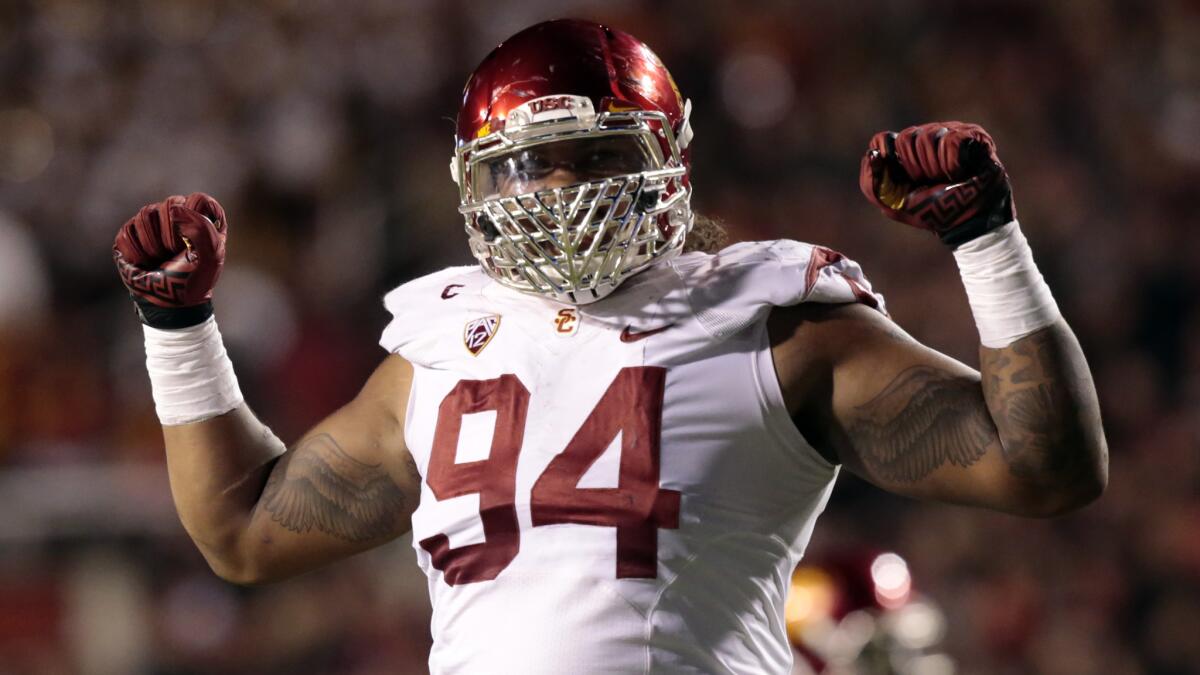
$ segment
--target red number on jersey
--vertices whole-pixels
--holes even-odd
[[[480,499],[480,515],[485,536],[483,543],[451,548],[447,535],[439,534],[422,540],[420,544],[430,555],[434,566],[443,572],[448,585],[494,579],[515,557],[519,550],[519,527],[514,501],[516,465],[522,442],[530,394],[515,375],[504,375],[497,379],[482,381],[460,381],[440,404],[426,481],[439,501],[478,492]],[[496,424],[488,460],[454,463],[464,414],[496,410]]]
[[[621,370],[563,452],[554,458],[532,488],[531,511],[533,526],[569,523],[616,527],[616,578],[655,578],[657,561],[657,529],[678,529],[680,492],[660,488],[660,437],[665,369],[658,367],[632,367]],[[617,488],[577,488],[581,478],[619,435],[621,439],[620,471]]]
[[[533,486],[531,497],[533,526],[569,523],[616,527],[616,574],[618,578],[656,578],[657,529],[679,527],[680,493],[660,488],[660,438],[665,372],[662,367],[628,367],[621,370],[560,456],[554,458]],[[438,534],[420,541],[449,586],[493,579],[514,559],[519,550],[519,528],[514,503],[516,463],[522,444],[530,393],[513,374],[489,381],[460,381],[441,403],[426,480],[438,500],[478,493],[486,542],[450,549],[447,535]],[[488,460],[454,463],[463,414],[495,410],[498,417]],[[621,433],[620,471],[617,488],[577,488],[580,479]]]

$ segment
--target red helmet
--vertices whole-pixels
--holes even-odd
[[[692,221],[689,175],[690,110],[663,64],[647,46],[629,34],[595,23],[575,19],[538,23],[503,42],[484,59],[467,82],[457,122],[456,151],[450,170],[460,189],[460,204],[473,252],[489,275],[505,286],[575,304],[594,302],[614,290],[625,278],[681,250]],[[550,188],[540,178],[569,162],[573,181]]]
[[[953,672],[945,656],[936,651],[945,631],[945,616],[933,601],[916,594],[909,566],[898,554],[859,548],[825,556],[819,562],[807,561],[794,570],[785,609],[786,630],[800,660],[817,673],[892,673]]]

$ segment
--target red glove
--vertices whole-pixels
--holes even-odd
[[[119,230],[113,245],[113,258],[122,281],[130,292],[143,323],[159,328],[180,328],[203,323],[212,313],[212,292],[224,264],[227,223],[224,210],[216,200],[204,193],[193,193],[187,197],[172,196],[160,202],[145,206]]]
[[[932,231],[950,246],[957,246],[1012,221],[1016,215],[1009,178],[997,156],[994,142],[988,133],[978,125],[949,121],[910,127],[900,132],[881,132],[874,135],[861,162],[860,187],[864,195],[888,217],[911,226]]]

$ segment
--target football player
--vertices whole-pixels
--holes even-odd
[[[433,603],[431,670],[436,673],[542,673],[641,672],[788,673],[792,659],[782,610],[790,578],[842,466],[895,494],[1037,516],[1061,514],[1097,498],[1106,483],[1106,450],[1092,378],[1018,227],[1009,179],[985,130],[953,121],[875,135],[862,164],[861,188],[886,217],[931,231],[952,249],[981,335],[982,374],[916,342],[893,323],[858,265],[833,250],[789,240],[741,243],[716,252],[685,252],[695,221],[690,204],[690,108],[656,54],[631,35],[596,23],[566,20],[538,24],[508,39],[483,60],[465,87],[451,169],[476,266],[450,268],[402,285],[384,298],[394,318],[380,340],[389,354],[354,399],[286,448],[245,404],[213,317],[211,297],[222,264],[229,225],[219,203],[200,193],[148,205],[119,230],[114,259],[145,324],[147,365],[164,434],[172,492],[184,526],[218,576],[241,584],[281,579],[382,544],[410,531]]]

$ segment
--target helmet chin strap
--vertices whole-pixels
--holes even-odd
[[[682,115],[683,119],[677,137],[677,144],[680,151],[686,150],[689,146],[694,136],[693,128],[690,122],[690,116],[692,109],[691,99],[687,99],[684,103],[683,111]]]

